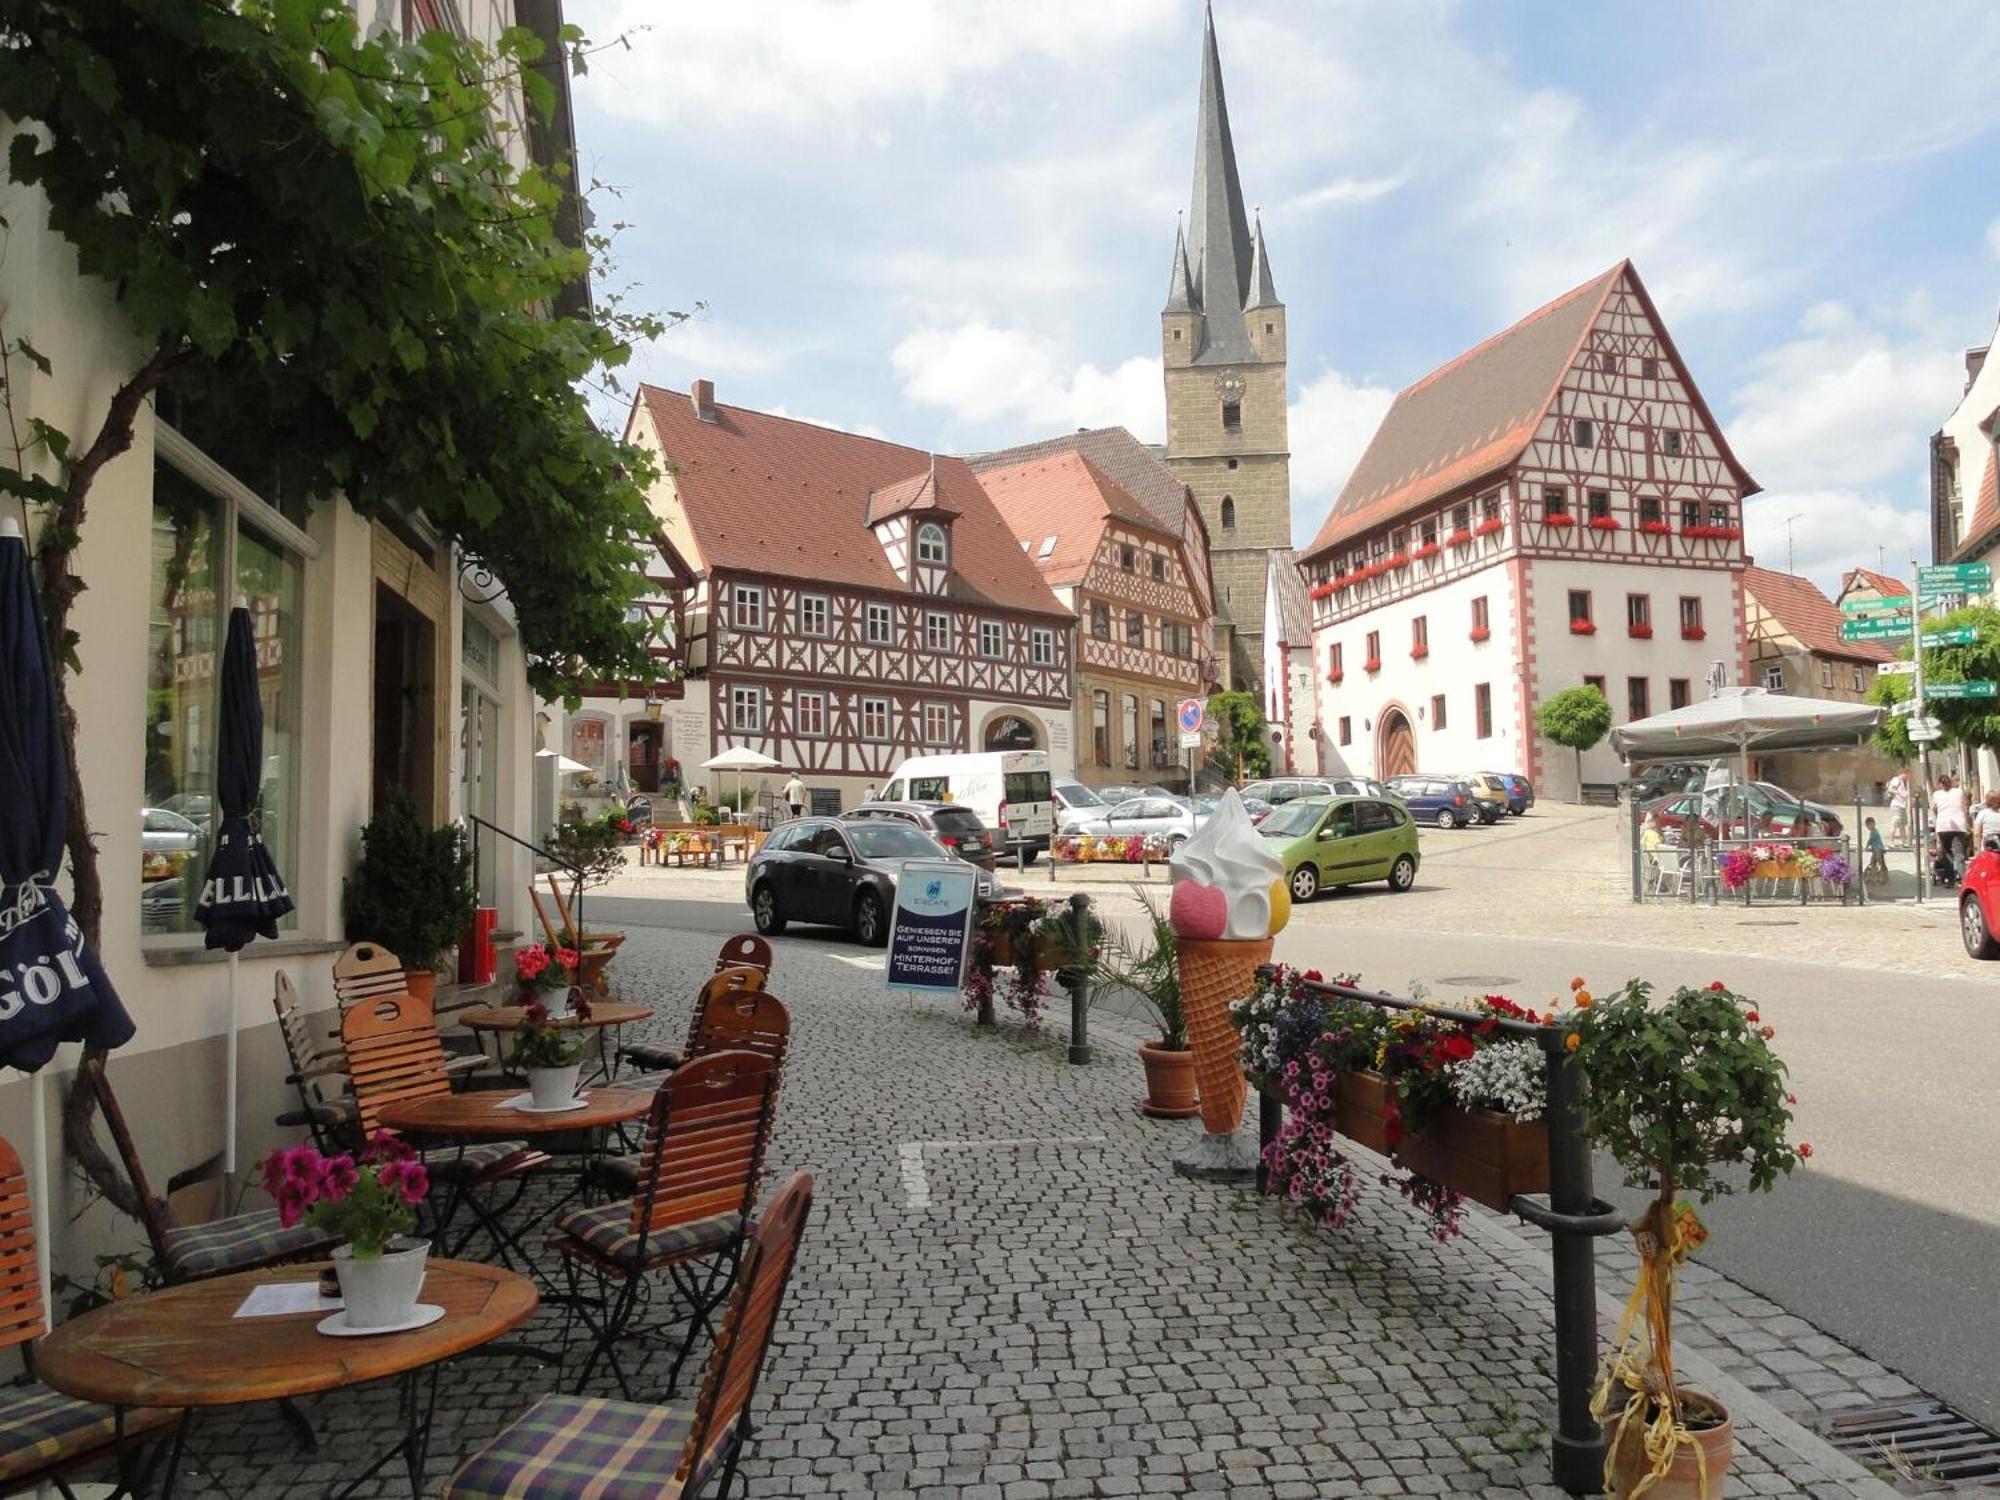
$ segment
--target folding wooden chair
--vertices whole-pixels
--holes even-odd
[[[714,971],[718,974],[731,969],[751,969],[767,980],[774,959],[770,942],[755,934],[739,934],[726,940],[720,949]],[[667,1071],[679,1065],[687,1054],[685,1049],[656,1041],[641,1041],[620,1048],[620,1059],[646,1071]],[[696,1003],[695,1013],[690,1024],[690,1035],[699,1026],[701,1014],[708,992],[705,987]]]
[[[631,1389],[615,1348],[629,1330],[650,1274],[665,1269],[691,1314],[667,1382],[670,1393],[699,1329],[709,1326],[709,1313],[727,1296],[755,1200],[772,1122],[778,1072],[770,1057],[726,1050],[689,1061],[666,1080],[654,1096],[639,1161],[638,1190],[630,1199],[572,1210],[563,1216],[550,1243],[563,1256],[569,1283],[571,1318],[581,1314],[596,1338],[578,1383],[587,1385],[599,1359],[606,1357],[627,1399]],[[597,1280],[602,1321],[592,1318],[581,1290],[581,1272],[587,1268]],[[565,1320],[565,1350],[573,1325]]]
[[[354,1006],[368,1000],[399,1000],[410,996],[406,970],[398,956],[379,944],[363,941],[347,947],[333,965],[333,982],[338,1009],[343,1015]],[[461,1087],[465,1079],[485,1064],[484,1052],[476,1051],[446,1054],[446,1072]],[[432,1002],[433,1025],[438,1012]],[[467,1000],[466,1006],[481,1003]]]
[[[286,1081],[296,1088],[300,1108],[281,1112],[274,1120],[280,1127],[310,1129],[315,1146],[324,1154],[353,1143],[356,1112],[343,1057],[335,1050],[321,1047],[299,1002],[297,992],[288,975],[281,969],[275,976],[274,1005],[290,1068]]]
[[[325,1254],[335,1243],[334,1238],[306,1224],[284,1227],[275,1208],[240,1214],[197,1225],[176,1225],[164,1204],[154,1197],[122,1110],[110,1086],[103,1056],[86,1054],[78,1072],[102,1111],[125,1171],[140,1204],[142,1221],[162,1279],[169,1284],[189,1282]]]
[[[381,1115],[392,1104],[450,1094],[446,1061],[430,1009],[424,1001],[406,994],[360,1002],[342,1016],[341,1038],[355,1097],[359,1133],[365,1139],[386,1128]],[[521,1140],[480,1142],[425,1150],[420,1155],[433,1180],[452,1189],[445,1210],[436,1216],[437,1233],[445,1235],[461,1201],[491,1237],[504,1263],[512,1266],[510,1250],[532,1266],[532,1259],[502,1221],[526,1189],[526,1175],[550,1162],[550,1157]],[[515,1196],[501,1207],[486,1201],[482,1196],[501,1182],[516,1180]],[[451,1253],[460,1253],[473,1232],[470,1227]]]

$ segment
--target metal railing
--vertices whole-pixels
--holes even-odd
[[[470,829],[474,871],[479,868],[481,830],[485,831],[529,852],[547,864],[564,871],[571,877],[569,906],[573,928],[580,942],[585,929],[582,908],[585,875],[581,869],[547,849],[515,834],[476,814],[467,812],[463,816]]]
[[[1594,1240],[1626,1226],[1616,1208],[1593,1195],[1591,1146],[1583,1124],[1584,1074],[1567,1056],[1567,1028],[1429,1004],[1333,982],[1305,982],[1309,992],[1394,1010],[1412,1012],[1533,1042],[1543,1051],[1546,1072],[1549,1184],[1546,1204],[1536,1196],[1516,1195],[1508,1206],[1516,1216],[1550,1234],[1552,1241],[1557,1422],[1551,1441],[1553,1482],[1572,1495],[1599,1493],[1603,1486],[1606,1445],[1602,1428],[1589,1410],[1598,1362]],[[1260,1092],[1260,1139],[1267,1150],[1282,1122],[1283,1102]],[[1258,976],[1267,983],[1276,973],[1267,965]],[[1268,1186],[1260,1164],[1258,1185],[1261,1192]]]

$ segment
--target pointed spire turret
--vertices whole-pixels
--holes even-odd
[[[1170,275],[1169,295],[1164,310],[1168,312],[1198,311],[1198,303],[1193,289],[1187,257],[1184,232],[1177,218],[1176,238]]]
[[[1251,301],[1253,246],[1233,149],[1212,12],[1205,5],[1203,51],[1192,202],[1186,244],[1195,299],[1208,313],[1204,347],[1198,357],[1201,363],[1247,362],[1256,359],[1240,312]]]
[[[1245,310],[1283,306],[1276,295],[1259,216],[1253,228],[1253,252],[1250,282],[1251,289]]]

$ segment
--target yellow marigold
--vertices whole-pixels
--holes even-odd
[[[1581,1038],[1579,1033],[1572,1032],[1566,1037],[1565,1046],[1566,1051],[1573,1053],[1579,1047]]]
[[[1587,989],[1578,989],[1574,995],[1574,1002],[1579,1009],[1587,1009],[1593,1004],[1593,997]]]

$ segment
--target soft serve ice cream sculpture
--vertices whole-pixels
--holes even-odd
[[[1211,1135],[1232,1135],[1240,1122],[1247,1086],[1241,1066],[1239,1040],[1228,1018],[1228,1003],[1254,991],[1256,967],[1269,961],[1273,938],[1289,919],[1290,905],[1282,862],[1257,833],[1237,792],[1231,788],[1189,841],[1170,858],[1171,892],[1169,915],[1176,935],[1182,994],[1199,1084],[1204,1125]]]

